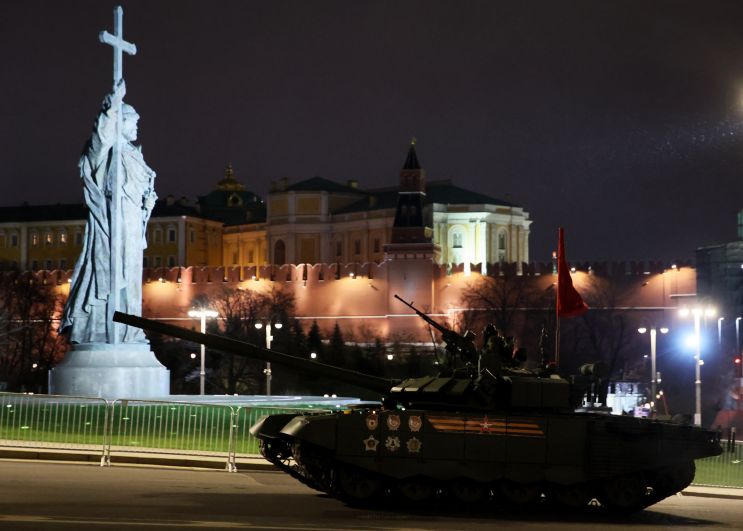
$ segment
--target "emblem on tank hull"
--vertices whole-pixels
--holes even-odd
[[[395,436],[390,436],[386,438],[385,446],[389,452],[393,452],[397,451],[401,445],[399,437]]]
[[[371,431],[376,430],[376,429],[378,425],[378,416],[376,413],[372,413],[367,416],[365,420],[367,429]]]
[[[377,447],[380,441],[376,439],[372,436],[369,436],[367,439],[363,440],[364,446],[366,451],[375,452],[377,451]]]
[[[395,414],[390,414],[387,418],[387,426],[389,430],[394,431],[398,430],[401,424],[400,416]]]
[[[419,453],[422,446],[422,442],[418,438],[414,437],[406,441],[406,446],[409,453]]]
[[[409,428],[412,432],[419,432],[422,427],[422,421],[421,417],[416,415],[417,416],[410,416],[408,420],[408,424]]]

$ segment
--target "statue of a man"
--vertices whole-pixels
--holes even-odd
[[[72,276],[70,293],[64,312],[61,331],[69,335],[70,343],[114,343],[107,335],[107,309],[111,288],[111,259],[118,260],[120,273],[117,285],[120,286],[118,311],[141,316],[142,294],[142,269],[143,251],[146,246],[146,226],[157,197],[154,188],[155,172],[145,163],[140,147],[133,144],[137,137],[137,123],[139,116],[131,105],[121,103],[127,89],[122,79],[105,99],[79,163],[80,173],[83,180],[85,201],[89,211],[83,246]],[[122,111],[121,133],[124,139],[120,143],[121,170],[118,179],[120,203],[118,208],[111,209],[112,192],[110,188],[112,167],[115,163],[113,154],[117,136],[116,125],[119,107]],[[145,337],[141,330],[125,326],[119,342],[145,342]],[[117,216],[121,235],[118,248],[111,248],[111,211]]]

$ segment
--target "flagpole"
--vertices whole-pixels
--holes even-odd
[[[555,366],[556,370],[559,370],[560,358],[560,320],[557,301],[559,296],[559,292],[556,297],[556,310],[555,339]]]

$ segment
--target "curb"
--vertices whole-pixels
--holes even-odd
[[[737,499],[743,500],[743,489],[731,487],[715,487],[691,486],[679,493],[683,496],[688,496],[712,498]]]
[[[125,465],[156,466],[179,468],[195,468],[213,470],[226,470],[226,459],[222,457],[202,456],[186,456],[170,454],[133,453],[112,454],[111,459],[111,466]],[[0,460],[32,460],[94,464],[99,465],[101,461],[101,452],[96,452],[72,450],[14,447],[1,447],[0,452]],[[678,494],[684,496],[730,499],[743,499],[743,489],[730,487],[694,486],[692,485]],[[276,467],[261,457],[260,456],[236,458],[237,470],[279,471]]]
[[[111,458],[111,466],[124,465],[158,466],[220,470],[226,470],[226,457],[198,456],[146,453],[112,453]],[[17,460],[32,460],[100,464],[102,455],[100,452],[92,452],[56,449],[22,448],[18,447],[10,448],[0,448],[0,459]],[[260,457],[236,457],[237,470],[276,470],[275,466]]]

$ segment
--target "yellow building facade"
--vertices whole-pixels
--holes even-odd
[[[400,197],[405,193],[404,176],[399,186],[362,190],[354,179],[343,184],[316,176],[290,184],[286,178],[273,182],[266,203],[236,179],[232,167],[228,164],[223,178],[217,182],[215,188],[194,203],[170,196],[157,202],[147,228],[147,245],[143,259],[143,267],[238,266],[245,267],[266,265],[368,262],[380,263],[385,260],[385,245],[390,244],[396,216],[407,215]],[[411,144],[407,162],[414,161],[422,182],[421,221],[437,251],[433,258],[436,263],[451,266],[462,264],[467,270],[475,263],[484,271],[487,264],[510,262],[521,264],[529,262],[529,213],[517,205],[458,187],[449,180],[425,182],[425,173],[418,165],[415,147]],[[82,249],[87,213],[83,205],[0,207],[0,262],[4,267],[28,270],[72,269]]]

